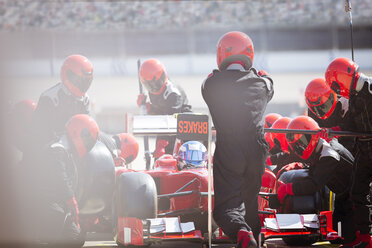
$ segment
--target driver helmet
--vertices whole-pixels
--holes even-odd
[[[178,166],[179,170],[197,168],[202,168],[206,166],[207,160],[207,150],[205,146],[200,142],[196,141],[188,141],[181,145],[181,147],[180,147],[177,155],[178,159]]]

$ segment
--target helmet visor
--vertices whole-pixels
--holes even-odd
[[[311,105],[310,108],[319,118],[324,118],[326,114],[330,112],[336,100],[335,98],[335,94],[333,93],[332,92],[327,100],[327,101],[322,104],[316,105]],[[320,97],[316,102],[312,102],[308,99],[309,102],[312,103],[316,104],[320,102]]]
[[[143,81],[143,83],[147,90],[151,93],[158,93],[161,89],[165,82],[165,78],[166,76],[164,71],[159,79],[157,79],[156,80],[155,75],[153,79],[145,81]]]
[[[312,138],[312,135],[310,134],[302,134],[299,139],[295,140],[295,136],[300,134],[295,134],[289,133],[285,135],[287,139],[289,144],[293,150],[298,156],[303,157],[305,151],[309,145]]]
[[[92,74],[90,74],[85,77],[86,76],[81,76],[75,73],[71,70],[68,70],[66,76],[67,74],[67,80],[73,85],[78,88],[81,92],[86,93],[89,88],[93,79]]]
[[[93,147],[96,143],[96,138],[92,136],[88,129],[84,128],[81,132],[81,136],[82,142],[86,150],[86,152],[89,152]]]

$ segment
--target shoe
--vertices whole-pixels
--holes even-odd
[[[255,248],[257,247],[257,243],[254,237],[252,232],[250,231],[251,232],[244,230],[239,230],[237,236],[237,248]]]
[[[357,238],[353,241],[351,243],[345,244],[340,246],[340,248],[372,248],[372,244],[371,237],[369,234],[361,234],[357,233]]]

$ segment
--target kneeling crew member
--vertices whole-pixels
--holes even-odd
[[[355,233],[355,226],[353,218],[352,204],[350,196],[350,189],[352,181],[352,172],[354,159],[351,153],[334,139],[329,144],[323,139],[319,138],[319,134],[314,135],[308,134],[285,134],[289,145],[297,156],[305,161],[309,166],[309,176],[297,182],[284,184],[280,185],[277,191],[279,200],[282,202],[286,195],[312,195],[326,186],[336,194],[333,216],[333,228],[337,231],[337,222],[341,221],[342,227],[342,231],[345,243],[351,242],[354,236],[349,233]],[[311,118],[307,116],[298,116],[289,123],[288,129],[313,130],[319,130],[318,124]]]

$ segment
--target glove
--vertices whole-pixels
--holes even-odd
[[[340,136],[334,136],[330,134],[329,133],[330,129],[332,131],[341,131],[341,128],[338,126],[334,126],[336,127],[328,128],[322,128],[320,132],[320,138],[322,138],[326,140],[328,142],[330,142],[333,138],[337,138]]]
[[[287,165],[286,165],[279,170],[277,174],[277,178],[279,178],[281,174],[290,170],[301,169],[303,169],[303,165],[302,163],[294,162],[295,163],[291,163]]]
[[[272,165],[271,158],[272,157],[268,156],[266,161],[266,165],[269,166],[271,166]]]
[[[329,133],[329,129],[327,128],[322,128],[320,131],[319,137],[327,141],[328,142],[330,142],[331,141],[333,137],[329,136],[328,131]]]
[[[280,185],[277,191],[278,198],[281,203],[283,202],[283,198],[284,199],[286,195],[294,195],[292,185],[292,183],[285,184],[281,182],[280,181]]]
[[[125,159],[124,159],[120,157],[115,157],[114,159],[115,167],[120,167],[126,165],[126,163]]]
[[[283,167],[282,169],[286,171],[297,169],[303,169],[303,164],[301,163],[295,162],[290,164],[289,164]]]
[[[137,103],[138,107],[140,107],[145,104],[146,104],[146,102],[147,96],[142,94],[139,94],[137,98]]]
[[[147,113],[151,113],[151,107],[152,105],[148,102],[146,102],[146,109]]]
[[[162,139],[158,140],[157,139],[155,151],[153,153],[153,157],[157,159],[158,158],[165,154],[165,147],[170,143],[166,140]]]
[[[79,210],[77,202],[75,197],[72,197],[72,198],[66,201],[66,203],[68,210],[72,215],[75,223],[80,230],[79,217]]]
[[[258,75],[261,76],[268,76],[268,73],[264,70],[260,70],[259,72],[258,70]]]

